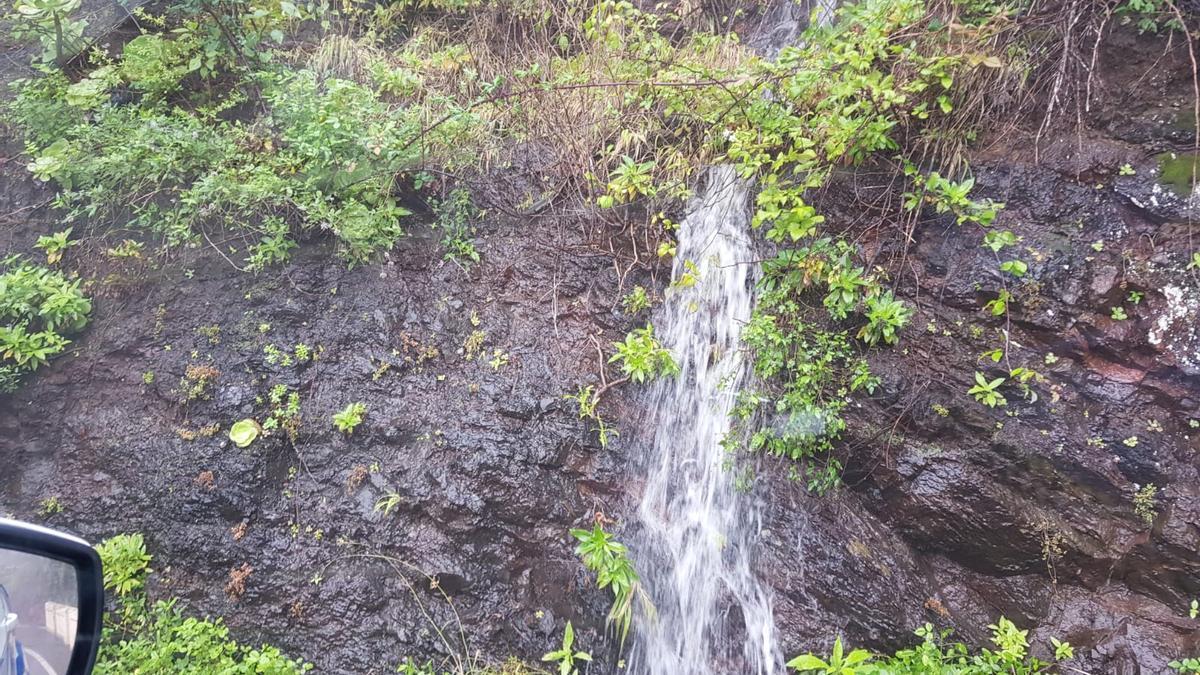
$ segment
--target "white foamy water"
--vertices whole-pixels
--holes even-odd
[[[681,277],[689,260],[699,268],[699,282],[692,288],[674,290],[654,317],[655,335],[672,353],[682,372],[676,377],[659,379],[647,393],[645,427],[653,437],[644,444],[645,488],[638,514],[637,534],[632,543],[635,560],[657,611],[655,618],[641,617],[635,624],[629,671],[640,674],[779,673],[784,669],[776,641],[770,590],[751,573],[752,550],[762,522],[754,499],[736,492],[733,473],[726,470],[727,455],[719,443],[730,429],[730,413],[749,368],[740,350],[740,331],[751,314],[755,264],[749,235],[748,188],[730,167],[716,167],[709,172],[707,185],[680,227],[673,278]]]

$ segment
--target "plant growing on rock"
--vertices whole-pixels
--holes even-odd
[[[895,340],[896,330],[907,321],[908,309],[878,287],[878,281],[852,268],[852,246],[823,239],[808,246],[784,252],[764,263],[758,303],[741,337],[753,356],[754,372],[766,385],[756,392],[744,392],[733,411],[735,430],[730,439],[737,448],[739,435],[748,451],[764,450],[797,461],[807,482],[820,493],[834,486],[841,466],[837,459],[820,456],[830,451],[846,425],[841,413],[847,404],[847,393],[873,389],[877,381],[853,345],[848,331],[823,328],[806,314],[805,296],[827,291],[824,304],[831,318],[846,318],[863,304],[863,294],[877,302],[867,305],[876,315],[860,333],[875,342]]]
[[[935,213],[941,214],[949,212],[955,215],[959,225],[969,221],[985,227],[989,227],[1005,204],[988,199],[977,201],[967,197],[974,186],[974,179],[969,177],[961,181],[954,181],[934,171],[923,177],[912,164],[905,166],[905,172],[913,182],[915,191],[904,194],[906,198],[905,207],[911,210],[919,208],[924,204],[933,205]]]
[[[597,205],[603,208],[609,208],[632,201],[643,196],[653,197],[658,191],[652,176],[652,172],[656,165],[655,161],[638,162],[628,156],[622,156],[619,165],[611,172],[605,194],[597,198]]]
[[[876,296],[868,297],[866,301],[866,316],[868,323],[859,330],[858,337],[871,346],[880,343],[893,344],[898,340],[898,333],[907,323],[912,311],[888,291]]]
[[[649,324],[643,328],[630,331],[623,342],[613,342],[616,352],[610,358],[608,363],[618,363],[626,377],[637,383],[642,383],[659,377],[677,374],[679,369],[670,352],[661,346],[653,333],[653,326]]]
[[[229,438],[237,447],[242,448],[247,447],[257,439],[263,428],[254,419],[243,419],[231,426],[229,433]]]
[[[1014,299],[1012,295],[1007,289],[1001,289],[996,298],[986,303],[984,309],[992,314],[992,316],[1002,316],[1008,311],[1010,302]]]
[[[355,429],[363,420],[367,410],[366,405],[360,402],[355,402],[349,404],[340,411],[334,414],[333,419],[333,424],[338,430],[347,435],[352,434]]]
[[[572,624],[569,620],[565,627],[560,649],[544,654],[541,661],[558,663],[559,675],[574,675],[578,673],[575,663],[576,661],[589,662],[593,659],[587,652],[575,651],[573,647],[575,636]]]
[[[1193,657],[1183,659],[1173,660],[1168,663],[1168,666],[1179,673],[1187,673],[1189,674],[1200,673],[1200,658]]]
[[[616,428],[610,427],[597,411],[599,400],[599,393],[592,384],[581,388],[573,395],[564,395],[564,399],[575,402],[578,408],[579,420],[589,419],[595,421],[598,426],[595,430],[598,434],[598,439],[602,448],[607,448],[611,436],[620,436]]]
[[[826,660],[809,653],[798,656],[787,663],[788,667],[803,673],[816,673],[822,675],[880,675],[892,673],[1005,673],[1012,675],[1036,675],[1058,672],[1056,664],[1044,662],[1029,655],[1028,631],[1019,629],[1008,619],[1001,617],[991,626],[993,648],[984,648],[975,653],[962,642],[952,643],[945,641],[950,631],[937,632],[930,623],[914,632],[923,641],[915,647],[898,651],[892,655],[878,656],[861,649],[852,650],[847,655],[839,637],[835,642],[832,655]],[[1052,639],[1056,661],[1061,662],[1073,658],[1073,649],[1069,643]]]
[[[376,501],[374,508],[375,512],[382,512],[385,517],[389,516],[392,511],[402,502],[403,498],[399,493],[393,491],[388,493]]]
[[[435,218],[434,226],[442,231],[443,237],[441,244],[445,251],[444,258],[455,262],[464,267],[474,263],[480,263],[481,257],[475,245],[475,229],[471,222],[479,217],[479,212],[474,206],[469,192],[464,189],[455,189],[443,200],[434,205]]]
[[[988,380],[981,372],[975,372],[975,379],[976,384],[968,390],[968,393],[974,396],[977,401],[989,407],[1006,406],[1007,400],[997,389],[1008,379],[1003,377]]]
[[[79,331],[86,325],[92,304],[79,290],[80,281],[69,281],[59,272],[47,268],[18,263],[0,277],[0,394],[14,392],[22,376],[47,364],[50,359],[64,351],[69,342],[65,336]],[[12,265],[17,259],[11,258],[7,262]]]
[[[1153,526],[1154,522],[1157,517],[1158,513],[1157,495],[1158,489],[1156,485],[1152,483],[1148,483],[1136,492],[1133,498],[1134,513],[1148,526]]]
[[[210,398],[212,385],[220,375],[220,371],[213,366],[193,363],[188,365],[180,382],[179,389],[181,400],[184,404],[197,400]]]
[[[298,437],[301,421],[300,398],[299,392],[290,390],[286,385],[277,384],[269,391],[268,400],[271,406],[270,412],[268,417],[262,426],[262,430],[271,433],[278,429],[282,429],[287,435],[290,442],[295,443]]]
[[[575,550],[587,569],[595,574],[597,586],[601,589],[610,588],[614,599],[607,618],[607,623],[616,627],[623,645],[632,623],[635,596],[640,597],[644,607],[649,607],[649,602],[640,584],[640,579],[629,557],[627,548],[604,529],[598,519],[591,530],[571,528],[570,533],[579,543]]]
[[[58,496],[50,496],[39,503],[39,514],[44,517],[58,514],[63,512],[64,508]]]
[[[178,673],[190,675],[202,675],[207,673],[299,675],[312,669],[311,665],[293,661],[271,646],[252,648],[239,644],[230,638],[228,629],[220,618],[214,620],[185,617],[176,607],[177,599],[160,600],[150,605],[144,590],[151,560],[141,534],[123,534],[105,540],[96,547],[103,563],[105,588],[116,610],[105,615],[104,634],[94,673],[101,675],[123,675],[127,673]]]
[[[1018,260],[1008,260],[1000,264],[1000,270],[1019,278],[1025,276],[1029,267],[1025,262]]]
[[[626,314],[637,314],[647,309],[652,305],[648,294],[645,288],[640,285],[636,285],[631,291],[622,298],[621,303],[623,310]]]
[[[846,655],[840,636],[835,639],[829,660],[826,661],[810,653],[798,656],[787,662],[786,667],[802,672],[820,673],[824,675],[854,675],[857,671],[855,667],[870,661],[873,657],[870,651],[862,649],[855,649]]]
[[[79,241],[69,239],[73,227],[56,233],[52,235],[40,236],[34,246],[44,251],[47,258],[47,264],[53,265],[61,261],[64,254],[67,248],[79,244]]]
[[[1014,246],[1018,243],[1019,239],[1014,233],[1009,230],[990,230],[985,233],[983,245],[996,253],[1008,246]]]

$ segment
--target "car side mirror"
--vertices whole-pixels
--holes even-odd
[[[103,579],[101,562],[95,550],[83,540],[41,527],[0,518],[0,675],[88,675],[94,666],[101,636],[103,605]]]

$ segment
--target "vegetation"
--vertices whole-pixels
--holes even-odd
[[[66,336],[80,332],[86,324],[92,305],[80,290],[80,280],[70,281],[60,272],[10,258],[2,264],[9,269],[0,275],[0,394],[15,392],[23,376],[45,365],[53,358],[63,352],[70,343]]]
[[[282,430],[293,444],[298,440],[301,422],[300,399],[299,392],[290,389],[285,385],[279,384],[272,387],[268,395],[269,413],[261,428],[268,434],[272,434]],[[360,422],[365,409],[358,412],[357,422],[352,415],[344,418],[344,423],[354,422],[346,428],[338,421],[340,415],[345,414],[353,406],[348,406],[346,410],[334,416],[334,424],[342,431],[348,434],[352,432],[354,427]]]
[[[634,330],[628,334],[623,342],[613,342],[615,352],[608,362],[620,364],[623,374],[637,384],[656,379],[661,376],[669,376],[678,373],[679,369],[670,352],[661,346],[653,333],[653,326],[648,325],[643,328]]]
[[[606,448],[612,437],[619,436],[619,431],[609,425],[606,421],[597,411],[600,400],[600,393],[592,384],[579,389],[574,395],[564,395],[565,399],[575,402],[578,408],[579,420],[591,420],[598,426],[593,430],[597,432],[599,442],[602,448]]]
[[[445,250],[445,259],[453,261],[465,267],[473,263],[479,263],[481,258],[474,241],[475,228],[472,223],[479,215],[471,201],[471,195],[467,190],[459,188],[452,191],[447,198],[435,204],[436,221],[434,226],[443,232],[442,246]]]
[[[576,661],[589,662],[593,661],[589,653],[579,651],[575,651],[573,646],[575,637],[572,623],[568,621],[565,628],[560,649],[548,653],[541,657],[543,661],[558,663],[559,675],[574,675],[579,672],[576,667]]]
[[[989,380],[981,372],[975,372],[975,385],[968,390],[968,393],[974,396],[976,400],[990,408],[999,406],[1003,406],[1007,404],[1005,397],[998,391],[999,386],[1003,384],[1007,378],[1001,377]]]
[[[1154,483],[1149,483],[1140,488],[1135,494],[1133,499],[1134,511],[1137,516],[1142,520],[1147,527],[1152,527],[1158,514],[1158,508],[1157,499],[1158,489]]]
[[[367,410],[366,405],[360,402],[354,402],[349,404],[340,411],[334,414],[333,419],[334,426],[340,431],[347,435],[352,434],[356,427],[362,422]]]
[[[644,608],[651,612],[649,602],[640,584],[640,579],[629,557],[627,548],[604,529],[598,519],[591,530],[573,529],[569,532],[579,543],[576,548],[576,553],[581,559],[587,569],[595,574],[597,586],[601,589],[609,588],[614,598],[607,619],[608,624],[614,626],[623,644],[632,624],[635,597],[640,597]],[[564,634],[564,650],[569,648]]]
[[[258,269],[287,259],[303,231],[333,231],[347,260],[360,263],[390,248],[404,232],[400,220],[410,213],[396,202],[395,189],[432,147],[449,139],[456,125],[444,125],[433,133],[420,134],[425,110],[400,105],[375,82],[360,83],[310,68],[281,68],[271,47],[304,21],[320,20],[320,4],[254,2],[215,5],[198,14],[189,2],[160,17],[143,16],[148,26],[181,26],[169,32],[144,34],[127,43],[119,56],[88,55],[95,67],[78,83],[50,67],[40,77],[18,81],[9,119],[24,130],[33,175],[58,186],[66,222],[83,223],[92,231],[107,224],[127,224],[175,245],[202,241],[206,230],[225,227],[241,235],[246,268]],[[225,113],[248,102],[270,112],[261,119],[246,121]],[[110,92],[124,88],[134,91],[135,102],[116,101]],[[184,97],[184,81],[204,83]],[[222,21],[220,12],[237,13]],[[215,86],[233,80],[233,87]]]
[[[899,651],[892,655],[880,657],[866,650],[856,649],[846,653],[840,638],[836,639],[830,656],[826,660],[810,653],[797,656],[787,663],[788,667],[802,673],[814,673],[822,675],[863,675],[908,673],[926,675],[958,673],[1008,673],[1020,675],[1055,672],[1055,664],[1043,662],[1028,654],[1027,630],[1020,630],[1010,621],[1002,617],[991,626],[994,649],[984,648],[975,653],[961,642],[951,643],[947,641],[948,631],[937,632],[930,623],[917,630],[916,635],[923,641],[915,647]],[[1070,644],[1054,639],[1055,660],[1061,662],[1073,659],[1073,649]]]
[[[249,648],[232,640],[223,621],[186,617],[176,607],[176,599],[150,602],[144,590],[151,560],[141,534],[124,534],[107,539],[96,547],[104,566],[104,585],[114,608],[105,617],[104,634],[95,671],[99,675],[134,673],[168,672],[200,675],[217,672],[230,674],[287,675],[308,672],[313,666],[290,660],[274,647]]]
[[[244,419],[230,426],[229,437],[239,449],[247,447],[257,439],[263,428],[254,419]]]
[[[632,247],[632,265],[676,254],[672,219],[686,203],[701,167],[724,163],[754,187],[752,227],[765,241],[755,307],[740,335],[755,378],[737,396],[730,435],[721,442],[730,452],[767,453],[816,494],[840,485],[847,408],[880,386],[867,360],[879,350],[908,347],[905,330],[916,314],[890,243],[910,244],[918,225],[968,229],[995,260],[977,289],[988,326],[1007,325],[1031,297],[1043,259],[1013,232],[996,227],[1005,204],[978,196],[962,150],[1037,68],[1038,42],[1013,43],[1022,12],[1014,4],[983,1],[863,0],[846,5],[767,60],[722,26],[741,20],[704,3],[646,5],[617,0],[559,3],[428,0],[373,6],[306,0],[182,0],[156,13],[136,10],[137,35],[115,47],[90,45],[78,0],[15,0],[15,33],[38,47],[33,74],[16,82],[5,115],[24,140],[28,172],[54,190],[55,225],[33,244],[46,266],[10,257],[0,278],[0,394],[65,350],[91,314],[83,282],[56,268],[94,247],[72,248],[94,237],[116,264],[205,245],[241,270],[260,274],[289,261],[300,246],[327,245],[352,267],[387,260],[420,210],[439,239],[443,257],[472,277],[484,261],[476,240],[485,190],[467,190],[473,180],[535,148],[545,174],[515,215],[530,216],[561,195]],[[185,618],[171,600],[150,604],[143,589],[150,559],[141,536],[119,536],[100,545],[116,610],[109,619],[100,672],[293,673],[308,670],[269,647],[249,649],[230,640],[222,622]],[[993,646],[976,652],[925,625],[918,646],[885,657],[835,641],[830,656],[800,655],[787,664],[796,671],[829,673],[980,672],[1039,673],[1055,667],[1028,656],[1027,633],[1001,617],[993,627]],[[682,260],[684,272],[663,293],[635,284],[618,305],[638,325],[601,356],[599,380],[568,396],[605,448],[618,433],[599,413],[601,397],[619,383],[646,384],[681,371],[648,322],[653,303],[700,282],[697,264]],[[320,346],[263,343],[272,326],[256,316],[252,346],[274,377],[255,378],[257,416],[233,423],[227,437],[243,449],[262,437],[301,442],[303,384],[290,379],[319,358]],[[582,563],[613,596],[607,622],[625,640],[632,626],[635,599],[652,612],[630,553],[597,519],[592,529],[571,529]],[[1033,403],[1043,376],[1017,361],[1006,327],[997,342],[972,347],[999,377],[977,372],[965,393],[996,416],[1018,412],[1005,395]],[[518,370],[521,358],[496,346],[474,312],[461,353],[490,379]],[[1181,31],[1178,10],[1167,0],[1119,0],[1111,15],[1143,32]],[[227,376],[194,351],[173,395],[182,404],[208,400]],[[1187,195],[1196,179],[1195,156],[1158,157],[1162,181]],[[568,675],[590,660],[567,621],[560,647],[543,658]],[[1158,516],[1157,488],[1149,483],[1133,496],[1133,514],[1151,527]],[[367,404],[355,401],[331,416],[335,429],[349,437],[365,419]],[[838,191],[853,192],[869,231],[825,201]],[[1150,309],[1136,290],[1106,313],[1115,322]],[[374,504],[386,518],[402,506],[402,494],[388,490]],[[221,343],[220,326],[190,327],[210,348]],[[406,660],[399,672],[434,673],[441,667]],[[371,357],[375,383],[394,365],[377,354]],[[41,502],[44,516],[63,511],[57,496]],[[1070,660],[1071,646],[1054,641],[1056,660]],[[859,173],[882,177],[865,187],[846,177]],[[1182,672],[1200,671],[1189,658],[1172,665]],[[616,365],[622,378],[609,382],[604,364]],[[1138,173],[1127,163],[1114,170],[1122,178]],[[930,409],[945,419],[952,408],[936,403]]]
[[[651,306],[651,301],[647,291],[643,286],[637,285],[627,294],[621,300],[622,307],[625,313],[633,315],[641,312],[647,309]]]
[[[40,236],[35,243],[35,247],[44,251],[47,259],[47,264],[52,265],[56,264],[61,261],[65,252],[69,247],[77,245],[79,240],[69,240],[72,228],[67,229],[56,233],[52,235]]]

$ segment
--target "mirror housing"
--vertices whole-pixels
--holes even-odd
[[[20,639],[23,630],[39,634],[28,639],[40,639],[40,645],[54,642],[53,637],[64,642],[56,647],[62,653],[53,665],[30,646],[15,647],[14,663],[24,662],[24,671],[32,675],[48,671],[58,675],[88,675],[93,669],[101,637],[104,600],[102,565],[97,551],[81,539],[31,524],[0,518],[0,604],[5,606],[0,608],[0,674],[5,672],[6,633]],[[24,617],[12,610],[22,602],[35,609]],[[69,571],[74,572],[74,589],[70,588]],[[64,602],[54,601],[53,595],[59,596]]]

